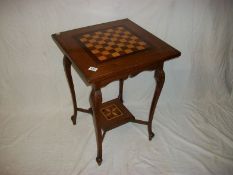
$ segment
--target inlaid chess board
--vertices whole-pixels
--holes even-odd
[[[149,48],[149,44],[144,41],[123,26],[116,26],[118,27],[113,27],[101,30],[96,31],[91,33],[86,33],[79,36],[78,38],[88,52],[94,56],[97,60],[101,62],[130,54],[145,50]]]

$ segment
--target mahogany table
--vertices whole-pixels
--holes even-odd
[[[63,62],[66,75],[69,85],[72,97],[74,112],[71,118],[74,125],[76,124],[77,111],[85,112],[92,114],[95,128],[97,144],[97,155],[96,160],[99,165],[102,163],[102,142],[106,132],[112,129],[122,125],[128,122],[132,122],[147,125],[148,130],[149,140],[153,138],[154,134],[152,131],[152,122],[155,109],[159,97],[165,80],[165,74],[163,70],[164,62],[181,55],[181,53],[177,50],[128,19],[124,19],[96,25],[95,25],[58,33],[52,35],[52,37],[64,55]],[[128,77],[132,77],[147,69],[155,72],[156,86],[150,109],[149,117],[148,121],[144,121],[136,119],[123,104],[123,83]],[[87,109],[78,108],[76,100],[74,87],[71,72],[71,64],[75,68],[82,78],[85,83],[92,86],[90,97],[91,108]],[[102,99],[101,88],[116,80],[119,80],[119,94],[118,98],[102,103]]]

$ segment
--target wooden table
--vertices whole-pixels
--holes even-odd
[[[149,141],[153,138],[154,134],[152,131],[152,122],[155,108],[163,86],[165,78],[165,74],[163,70],[164,61],[180,56],[180,52],[163,41],[159,39],[136,24],[128,19],[123,19],[121,20],[95,25],[58,33],[51,36],[64,54],[63,62],[66,75],[69,85],[72,97],[74,112],[71,118],[74,125],[76,124],[77,111],[85,112],[92,114],[95,128],[97,144],[97,155],[96,160],[99,165],[102,163],[102,142],[106,132],[112,129],[122,125],[128,122],[132,122],[147,125],[149,137]],[[128,77],[132,77],[147,69],[155,72],[156,86],[150,109],[149,117],[148,121],[144,121],[136,119],[123,104],[123,83]],[[85,83],[92,86],[92,90],[90,96],[91,107],[87,109],[78,108],[76,100],[74,87],[71,72],[71,64],[75,68],[82,78]],[[116,99],[103,103],[102,100],[101,88],[116,80],[119,80],[119,95]]]

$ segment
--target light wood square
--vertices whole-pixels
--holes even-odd
[[[101,55],[103,56],[98,56],[98,59],[101,61],[108,59],[106,58],[108,57]]]
[[[111,54],[113,55],[111,56],[116,57],[121,55],[117,52],[115,52]]]

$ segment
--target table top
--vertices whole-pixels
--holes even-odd
[[[154,68],[158,64],[170,59],[180,56],[180,52],[155,36],[128,19],[119,20],[95,25],[53,34],[52,37],[65,56],[68,57],[81,74],[85,81],[90,84],[102,81],[109,80],[119,79],[128,75],[138,73],[145,70]]]

